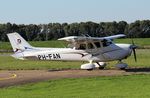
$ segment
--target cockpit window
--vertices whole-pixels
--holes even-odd
[[[79,49],[84,50],[86,49],[86,44],[80,44],[80,45]]]
[[[94,43],[97,48],[100,48],[101,47],[99,42],[94,42]]]
[[[104,48],[105,47],[106,47],[110,45],[111,44],[113,43],[105,39],[101,41]]]
[[[94,47],[92,43],[88,43],[88,49],[94,49]]]

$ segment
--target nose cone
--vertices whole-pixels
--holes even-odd
[[[130,45],[130,49],[135,49],[139,47],[135,45]]]

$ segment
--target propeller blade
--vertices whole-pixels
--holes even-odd
[[[137,62],[136,52],[135,48],[136,50],[137,47],[134,42],[133,37],[133,33],[131,32],[129,32],[129,35],[131,39],[132,43],[131,49],[132,49],[134,56],[135,62]]]
[[[133,51],[135,62],[137,62],[137,60],[135,48],[133,48]]]
[[[133,40],[133,37],[132,39],[132,45],[136,45],[135,44]]]

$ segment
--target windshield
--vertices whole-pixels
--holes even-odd
[[[113,43],[105,39],[101,41],[104,48],[105,47],[106,47],[110,45],[111,44]]]

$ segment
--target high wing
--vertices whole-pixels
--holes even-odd
[[[119,34],[117,35],[110,36],[101,38],[104,39],[112,39],[110,40],[114,39],[119,38],[127,36],[123,34]]]
[[[62,40],[70,42],[75,42],[88,41],[100,41],[106,39],[110,39],[110,40],[118,38],[124,37],[127,35],[121,34],[117,34],[119,35],[115,35],[106,37],[99,37],[101,38],[97,37],[93,37],[79,36],[71,36],[58,39],[58,40]]]

